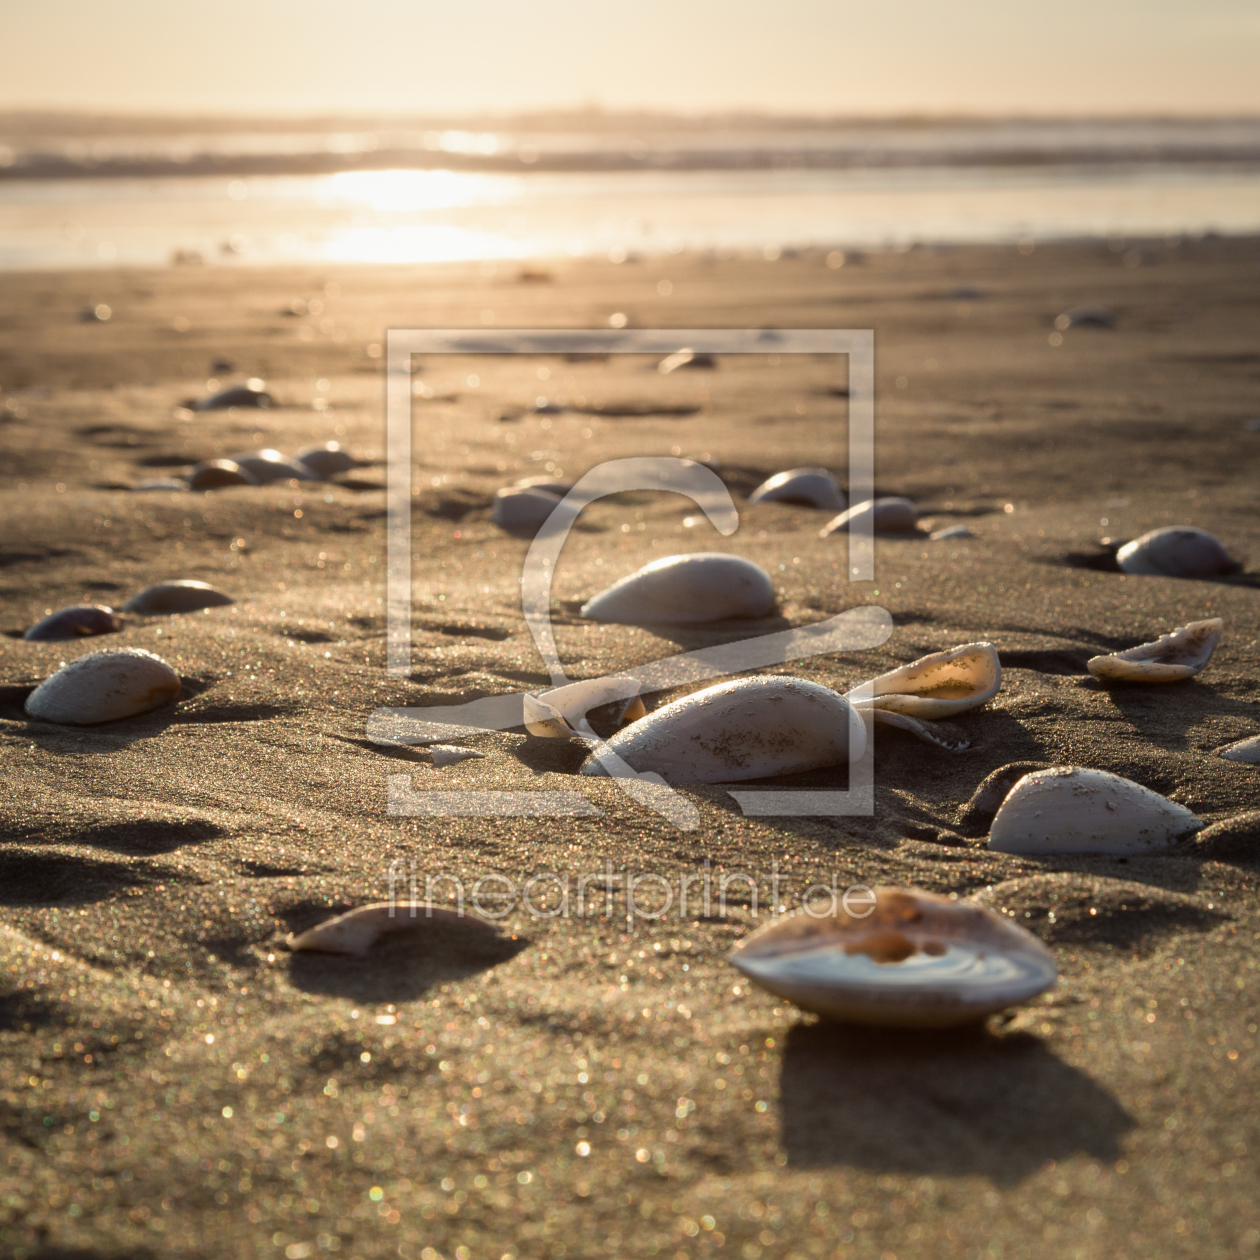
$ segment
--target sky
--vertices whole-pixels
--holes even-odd
[[[1260,114],[1260,2],[1250,0],[697,0],[237,0],[0,0],[5,66],[0,81],[0,108],[88,109],[114,112],[255,114],[504,112],[588,106],[698,112],[734,109],[837,114]]]

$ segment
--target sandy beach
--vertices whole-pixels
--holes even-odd
[[[0,738],[7,788],[0,812],[0,1252],[17,1260],[172,1256],[451,1260],[616,1257],[848,1258],[1200,1257],[1260,1254],[1256,1046],[1260,1007],[1260,822],[1158,856],[1027,859],[990,852],[970,799],[986,776],[1009,764],[1095,766],[1140,782],[1216,824],[1260,808],[1260,769],[1213,753],[1260,730],[1260,430],[1260,242],[1201,240],[934,249],[732,260],[683,254],[627,262],[8,273],[0,290]],[[887,608],[896,628],[882,648],[799,660],[783,671],[840,690],[928,652],[983,639],[999,648],[1003,686],[991,704],[957,718],[972,747],[952,754],[885,727],[876,732],[874,817],[746,817],[723,785],[684,788],[702,822],[686,833],[601,780],[576,777],[586,748],[513,730],[461,739],[486,757],[437,768],[428,749],[374,745],[366,726],[377,707],[449,705],[548,684],[519,603],[527,542],[490,522],[493,492],[525,476],[574,477],[608,458],[686,456],[717,467],[741,512],[740,530],[724,540],[680,497],[640,492],[592,505],[569,538],[554,580],[556,645],[570,677],[594,677],[694,649],[815,622],[862,603]],[[824,1023],[749,985],[724,955],[778,909],[742,894],[733,874],[750,873],[792,910],[809,884],[897,884],[988,899],[1051,947],[1061,979],[1044,997],[962,1032],[884,1032]],[[876,581],[848,583],[844,537],[819,537],[826,512],[746,497],[767,475],[803,464],[846,470],[849,377],[842,359],[764,354],[661,375],[653,358],[431,357],[414,370],[413,671],[385,673],[385,329],[607,328],[615,315],[632,328],[855,328],[876,330],[876,490],[917,503],[922,530],[876,541]],[[771,574],[778,602],[771,617],[686,627],[591,625],[581,602],[653,558],[706,549],[746,556]],[[499,940],[431,927],[391,937],[360,959],[287,952],[287,934],[388,894],[390,864],[447,894],[493,873],[533,887],[541,915],[510,907]],[[177,704],[97,728],[60,727],[25,715],[25,696],[64,661],[122,645],[159,653],[184,680]],[[179,493],[128,488],[246,448],[294,450],[334,439],[358,461],[338,480]],[[236,602],[189,615],[127,618],[119,634],[61,644],[19,638],[44,612],[84,600],[112,605],[167,577],[206,580]],[[1084,662],[1205,617],[1223,617],[1225,638],[1199,677],[1168,685],[1099,685]],[[580,790],[598,811],[578,818],[390,817],[389,776],[417,790]],[[1115,542],[1178,523],[1211,530],[1244,568],[1212,582],[1123,575],[1110,560]],[[729,880],[727,906],[628,921],[622,892],[574,901],[578,877],[606,871]],[[186,401],[256,376],[276,401],[270,410],[180,411]],[[1113,310],[1115,327],[1055,327],[1056,315],[1083,304]],[[831,769],[758,786],[843,786]],[[974,536],[931,542],[930,531],[958,523]]]

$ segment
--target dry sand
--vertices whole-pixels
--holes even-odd
[[[8,276],[0,293],[0,545],[6,631],[81,597],[115,604],[163,577],[199,577],[235,595],[235,605],[177,618],[130,618],[122,634],[68,645],[1,640],[0,738],[5,766],[0,927],[0,1253],[16,1257],[741,1257],[1233,1256],[1260,1250],[1257,1166],[1257,830],[1161,857],[1028,860],[989,854],[966,802],[988,773],[1013,762],[1096,765],[1138,780],[1217,822],[1260,807],[1260,771],[1211,752],[1260,728],[1257,465],[1260,455],[1260,252],[1250,240],[1148,245],[1141,267],[1101,246],[880,253],[830,270],[820,254],[769,262],[567,263],[530,282],[510,267],[259,272],[230,269]],[[556,580],[558,646],[571,675],[594,674],[878,602],[898,627],[881,650],[802,661],[791,672],[840,688],[928,651],[987,637],[1006,668],[997,700],[958,720],[974,744],[961,756],[879,730],[875,818],[745,818],[722,787],[695,788],[702,827],[684,834],[604,783],[574,780],[582,750],[508,731],[468,739],[489,757],[437,770],[424,749],[381,749],[364,738],[376,706],[454,703],[547,681],[517,602],[523,542],[489,524],[488,495],[517,476],[579,473],[609,456],[675,453],[718,460],[744,514],[740,532],[723,541],[678,498],[646,494],[595,505],[568,542]],[[436,931],[396,936],[361,961],[286,953],[284,935],[385,893],[394,859],[423,876],[599,872],[780,872],[785,905],[817,879],[989,894],[1053,947],[1062,981],[1046,998],[972,1032],[897,1035],[821,1024],[747,985],[722,957],[768,910],[733,894],[727,912],[625,925],[623,901],[548,920],[513,910],[500,945]],[[819,538],[820,512],[743,500],[763,475],[801,463],[845,468],[844,366],[824,360],[747,359],[661,377],[642,361],[432,360],[418,373],[415,662],[410,680],[384,674],[383,329],[388,326],[604,326],[620,310],[637,326],[875,327],[878,339],[878,489],[913,496],[937,524],[970,523],[973,540],[881,539],[874,584],[845,584],[842,540]],[[588,626],[574,614],[579,601],[652,557],[720,546],[770,570],[781,596],[774,618],[680,630]],[[122,644],[157,650],[186,680],[178,706],[96,729],[59,728],[24,717],[23,697],[63,659]],[[113,489],[208,456],[336,438],[364,461],[345,484],[140,495]],[[412,774],[416,788],[581,788],[602,812],[597,817],[396,819],[385,813],[388,774]],[[1205,674],[1182,685],[1102,688],[1084,672],[1087,657],[1217,614],[1226,636]],[[1248,569],[1224,582],[1177,581],[1107,572],[1100,542],[1182,522],[1213,530]],[[172,416],[222,357],[269,382],[278,410]],[[1083,301],[1115,308],[1115,330],[1071,329],[1052,345],[1054,315]],[[501,422],[539,397],[605,407]],[[689,417],[614,417],[612,403],[698,406]],[[323,303],[313,315],[280,315],[294,297]],[[107,324],[76,320],[97,302],[113,308]]]

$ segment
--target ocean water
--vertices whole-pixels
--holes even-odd
[[[263,134],[59,141],[0,153],[0,270],[171,264],[392,263],[646,255],[692,250],[774,255],[785,250],[1100,237],[1139,238],[1260,232],[1260,123],[1243,121],[1206,124],[1020,123],[764,131],[712,129],[639,139],[627,134],[427,132],[280,136]]]

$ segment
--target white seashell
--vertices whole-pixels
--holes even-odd
[[[436,767],[443,767],[456,764],[468,759],[485,759],[486,753],[459,746],[438,744],[431,746],[432,764]]]
[[[103,606],[82,604],[64,608],[47,616],[25,631],[22,638],[29,641],[60,641],[115,632],[121,628],[121,621],[110,608]]]
[[[261,484],[258,478],[231,459],[214,459],[200,462],[192,467],[188,475],[188,488],[192,490],[206,490],[231,486],[246,485],[255,486]]]
[[[835,476],[825,468],[807,467],[792,469],[772,476],[755,489],[749,497],[749,502],[776,501],[805,504],[817,508],[843,512],[846,506],[846,499]]]
[[[1219,751],[1218,755],[1229,760],[1255,765],[1260,765],[1260,735],[1256,735],[1226,746]]]
[[[611,750],[638,772],[656,772],[670,784],[734,782],[800,772],[843,763],[861,757],[866,745],[866,731],[861,717],[841,695],[821,685],[785,676],[758,676],[735,679],[678,699],[617,732],[607,743]],[[582,774],[597,776],[607,773],[594,755],[583,764]]]
[[[973,538],[977,536],[976,532],[970,527],[962,524],[957,524],[952,526],[942,528],[933,532],[929,536],[931,541],[940,541],[955,540],[967,538]]]
[[[819,918],[806,911],[774,921],[742,941],[727,957],[738,970],[768,991],[827,1018],[870,1025],[909,1028],[943,1028],[973,1022],[1046,991],[1057,979],[1056,961],[1043,944],[1022,927],[983,905],[906,888],[876,888],[874,906],[867,897],[848,914],[842,906]]]
[[[1155,641],[1114,654],[1094,657],[1087,662],[1088,671],[1098,679],[1146,682],[1176,681],[1194,676],[1206,666],[1223,633],[1223,618],[1213,618],[1190,623],[1162,636]]]
[[[980,706],[996,695],[1001,683],[1001,668],[997,650],[989,642],[976,642],[929,655],[878,676],[845,696],[859,711],[871,708],[929,720],[940,720]]]
[[[164,491],[181,492],[187,492],[190,488],[187,481],[177,478],[149,478],[141,481],[132,487],[132,492],[160,492]]]
[[[231,597],[201,581],[185,579],[164,581],[144,589],[122,606],[124,611],[150,615],[183,613],[235,603]]]
[[[509,532],[537,534],[561,500],[560,496],[545,490],[534,488],[507,488],[497,491],[491,518],[494,524]]]
[[[633,624],[710,622],[730,618],[755,618],[767,615],[774,606],[774,592],[769,576],[759,566],[741,557],[722,553],[695,553],[660,558],[593,597],[580,610],[583,617],[599,621]]]
[[[1164,850],[1205,825],[1189,810],[1136,783],[1106,771],[1064,765],[1030,773],[1016,782],[999,809],[991,825],[988,847],[995,851],[1030,856],[1069,854],[1134,855]]]
[[[595,679],[578,681],[536,693],[526,693],[523,698],[525,725],[531,734],[543,737],[570,737],[576,733],[596,737],[585,716],[592,710],[620,699],[629,699],[637,696],[640,684],[636,678],[624,676],[609,676]]]
[[[137,715],[174,700],[181,690],[181,679],[166,662],[148,651],[133,648],[90,653],[68,664],[44,681],[26,700],[25,710],[33,716],[64,725],[94,725]]]
[[[1188,526],[1173,526],[1153,530],[1121,547],[1116,554],[1117,565],[1128,574],[1197,578],[1226,575],[1235,572],[1240,567],[1216,538],[1204,530]]]
[[[286,461],[279,451],[270,448],[236,453],[227,458],[253,476],[261,484],[284,480],[310,481],[315,479],[313,472],[302,463]]]
[[[330,441],[320,446],[310,447],[298,452],[293,461],[304,467],[314,477],[323,480],[349,470],[355,466],[355,459],[335,441]]]
[[[487,936],[498,936],[498,928],[477,917],[440,907],[411,902],[384,902],[362,906],[319,924],[298,935],[290,934],[285,943],[294,952],[309,951],[363,956],[381,936],[390,933],[428,927],[463,927]]]
[[[871,521],[871,532],[877,534],[892,534],[913,531],[917,520],[917,512],[912,501],[903,497],[884,497],[857,504],[837,516],[820,531],[819,537],[825,537],[835,533],[846,532],[857,523]]]

